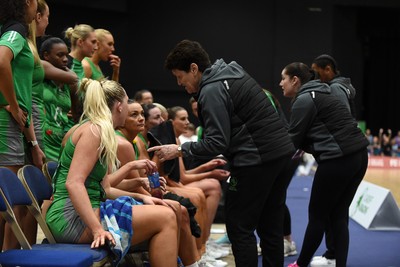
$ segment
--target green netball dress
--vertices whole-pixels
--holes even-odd
[[[39,63],[34,66],[32,85],[32,118],[34,126],[35,135],[41,149],[44,150],[43,141],[44,132],[43,128],[45,117],[44,108],[43,93],[44,87],[43,83],[45,76],[43,65]]]
[[[0,38],[0,46],[6,46],[11,50],[14,56],[11,65],[14,87],[16,98],[20,108],[28,113],[26,127],[29,127],[32,110],[32,78],[34,67],[34,58],[27,41],[24,35],[15,30],[9,29],[11,30],[5,29]],[[19,165],[24,164],[24,149],[22,139],[22,134],[11,114],[1,107],[8,105],[8,104],[2,93],[0,93],[0,163],[3,165]]]
[[[71,164],[75,149],[75,146],[72,142],[72,134],[68,139],[59,159],[59,165],[53,179],[54,195],[54,199],[46,215],[46,221],[53,234],[58,242],[77,242],[81,234],[76,232],[75,229],[81,227],[83,222],[77,214],[71,203],[69,195],[65,185],[69,169]],[[107,166],[104,165],[98,160],[89,176],[85,182],[85,186],[87,190],[91,204],[93,208],[99,208],[101,200],[105,199],[105,193],[101,185],[103,179],[107,172]],[[79,230],[83,233],[83,228]]]
[[[65,134],[69,129],[69,119],[67,115],[71,108],[71,101],[69,87],[65,85],[57,85],[52,81],[46,80],[44,83],[44,88],[43,95],[45,111],[46,112],[44,124],[44,144],[45,150],[44,152],[48,160],[53,160],[58,161],[60,152],[62,139],[63,139]]]
[[[96,67],[96,66],[90,58],[86,57],[83,59],[86,60],[89,64],[92,72],[92,76],[88,78],[90,78],[95,80],[99,80],[105,77],[104,76],[104,75],[100,69]]]

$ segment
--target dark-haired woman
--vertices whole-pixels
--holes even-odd
[[[356,94],[356,90],[351,83],[350,78],[343,77],[338,69],[338,65],[335,59],[331,56],[326,54],[322,54],[314,59],[311,66],[314,71],[318,74],[318,78],[323,82],[328,84],[331,88],[332,94],[337,95],[346,105],[350,110],[354,118],[356,118],[355,99]]]
[[[346,267],[349,243],[348,219],[349,221],[348,209],[359,185],[364,176],[367,167],[368,159],[367,147],[369,143],[362,131],[357,127],[357,123],[344,103],[336,96],[331,93],[331,88],[326,84],[314,79],[314,73],[305,63],[295,62],[286,66],[282,72],[282,79],[280,83],[285,97],[293,98],[289,129],[289,133],[296,148],[301,149],[312,154],[318,163],[318,167],[314,178],[309,205],[309,219],[301,251],[298,260],[288,267],[307,266],[322,240],[327,224],[331,225],[335,240],[336,267]]]
[[[29,24],[34,20],[37,8],[37,0],[9,0],[5,1],[0,1],[0,141],[0,165],[6,167],[16,173],[25,163],[24,137],[26,138],[32,158],[37,162],[40,167],[44,155],[37,143],[32,122],[32,85],[34,66],[34,57],[28,43],[27,37]],[[2,244],[2,250],[16,248],[20,248],[20,245],[12,232],[9,224],[6,224],[4,231],[4,241]],[[23,220],[25,216],[21,207],[17,207],[14,211],[19,220]],[[23,230],[26,234],[29,227],[22,223]],[[4,221],[1,217],[0,222],[0,228],[4,227]]]
[[[353,86],[350,79],[342,76],[336,60],[331,56],[327,54],[321,54],[313,60],[311,67],[316,73],[321,82],[327,83],[330,86],[332,94],[338,96],[351,112],[354,118],[356,118],[355,98],[356,94],[356,90]],[[334,237],[330,228],[330,225],[325,231],[325,241],[327,249],[322,256],[315,256],[310,265],[320,266],[321,265],[325,267],[335,266],[335,260]]]

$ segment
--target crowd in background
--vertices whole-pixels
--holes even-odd
[[[373,134],[370,129],[366,129],[365,134],[369,142],[368,151],[369,155],[374,156],[400,157],[400,132],[399,130],[395,136],[390,128],[385,131],[382,127],[377,134]]]

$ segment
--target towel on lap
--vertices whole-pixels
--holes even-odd
[[[114,200],[106,200],[105,202],[101,202],[100,209],[101,222],[104,229],[111,233],[115,241],[116,245],[114,246],[110,246],[110,249],[113,253],[115,257],[112,262],[113,266],[117,266],[129,250],[133,233],[132,224],[132,205],[142,205],[142,203],[132,198],[133,197],[124,196],[118,198]]]

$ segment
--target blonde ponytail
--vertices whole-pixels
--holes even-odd
[[[112,122],[112,108],[117,101],[122,102],[126,94],[126,92],[120,84],[111,80],[102,80],[100,81],[84,78],[81,83],[80,90],[84,98],[83,107],[83,113],[81,117],[81,121],[87,119],[100,128],[101,137],[101,141],[99,149],[99,157],[102,164],[106,164],[114,170],[119,164],[117,157],[117,142],[114,128]]]

